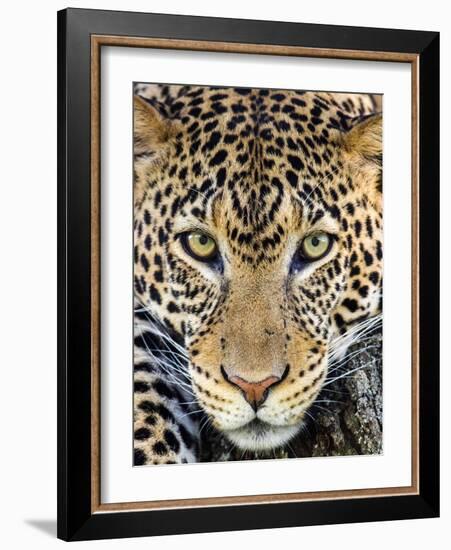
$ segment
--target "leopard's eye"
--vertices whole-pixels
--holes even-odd
[[[205,262],[211,261],[216,258],[218,251],[217,245],[214,239],[207,234],[196,229],[195,231],[186,232],[181,235],[181,240],[184,250],[190,255],[197,260]]]
[[[315,232],[305,237],[302,242],[300,249],[300,253],[303,258],[308,261],[313,261],[318,260],[325,256],[329,251],[332,243],[332,239],[327,233],[321,232]]]

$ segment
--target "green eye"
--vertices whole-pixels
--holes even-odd
[[[194,258],[200,261],[210,261],[215,258],[218,252],[218,248],[215,240],[205,233],[198,231],[192,231],[181,234],[181,241],[186,252]]]
[[[332,242],[331,238],[327,233],[321,232],[317,232],[311,234],[304,238],[301,244],[301,249],[300,251],[302,256],[305,260],[312,261],[317,260],[325,256],[329,252]]]

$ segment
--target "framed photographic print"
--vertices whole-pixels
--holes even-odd
[[[58,537],[73,540],[431,517],[439,515],[438,392],[438,110],[439,38],[438,33],[70,9],[58,13],[59,129],[59,451]]]

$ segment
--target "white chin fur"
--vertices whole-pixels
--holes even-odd
[[[238,447],[243,450],[260,451],[274,449],[287,443],[299,431],[301,424],[294,426],[272,426],[268,424],[250,422],[250,423],[236,430],[229,430],[224,432],[227,438]]]

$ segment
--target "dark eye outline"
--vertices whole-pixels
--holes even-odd
[[[318,261],[322,259],[328,255],[331,249],[334,242],[334,236],[324,231],[316,231],[306,235],[302,240],[298,252],[302,260],[306,262],[311,263]],[[303,248],[304,243],[306,239],[311,237],[316,234],[326,235],[328,238],[328,244],[327,248],[324,253],[319,256],[315,257],[308,256],[305,252]]]
[[[216,241],[212,236],[205,232],[198,230],[190,230],[182,233],[178,235],[183,248],[186,253],[197,261],[205,263],[211,263],[216,261],[219,257],[219,248]],[[194,233],[198,233],[204,235],[210,239],[215,243],[215,249],[210,255],[206,256],[200,256],[195,253],[190,246],[189,243],[188,237]]]

